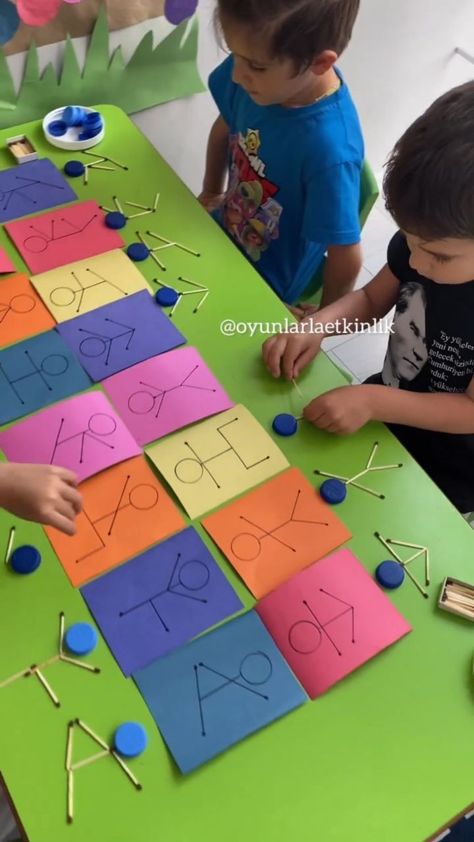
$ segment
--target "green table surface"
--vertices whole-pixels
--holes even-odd
[[[363,467],[375,440],[380,441],[378,464],[403,462],[403,469],[380,475],[374,482],[387,495],[384,501],[352,489],[337,513],[354,534],[348,545],[371,573],[388,554],[374,537],[374,532],[430,547],[432,584],[426,601],[409,582],[388,596],[413,626],[413,632],[317,699],[234,747],[186,778],[180,775],[132,679],[125,680],[102,638],[91,659],[103,669],[99,677],[59,663],[45,672],[63,704],[57,710],[35,679],[20,680],[0,691],[0,766],[30,842],[90,842],[183,842],[251,839],[268,842],[420,842],[472,800],[474,719],[473,626],[467,621],[440,611],[437,606],[441,582],[447,574],[469,581],[474,579],[474,533],[383,425],[372,424],[350,438],[333,437],[302,423],[296,437],[278,441],[290,461],[317,485],[314,468],[352,476]],[[197,315],[183,299],[174,317],[178,327],[198,349],[235,402],[243,402],[268,430],[275,413],[287,411],[299,414],[303,402],[292,385],[271,380],[260,360],[261,335],[225,337],[219,327],[222,320],[281,322],[288,312],[124,113],[112,106],[102,106],[107,132],[97,150],[129,166],[128,172],[93,171],[86,187],[79,178],[72,182],[80,199],[93,198],[110,207],[112,197],[148,204],[158,190],[162,195],[152,228],[201,252],[200,259],[174,249],[161,252],[168,270],[161,277],[170,283],[180,274],[205,283],[212,293]],[[11,525],[16,522],[18,543],[33,543],[41,549],[44,563],[32,577],[20,577],[0,568],[0,680],[57,652],[58,613],[65,610],[67,622],[89,619],[81,594],[70,585],[41,528],[0,513],[0,546],[5,546]],[[151,736],[148,750],[131,764],[144,789],[137,793],[111,758],[101,761],[75,774],[75,821],[66,825],[66,777],[64,769],[67,723],[78,716],[108,740],[122,720],[142,720]],[[74,155],[48,146],[38,122],[0,132],[0,168],[13,164],[4,140],[23,131],[39,151],[61,167]],[[323,353],[300,380],[306,399],[346,382]],[[249,609],[255,601],[197,523],[194,523]],[[136,239],[134,231],[151,229],[150,217],[138,217],[122,231],[128,244]],[[2,229],[1,242],[20,270],[26,270]],[[158,268],[151,258],[139,266],[149,281],[156,277]],[[77,739],[77,753],[87,757],[95,747]]]

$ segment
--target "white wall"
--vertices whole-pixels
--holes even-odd
[[[439,95],[450,88],[474,77],[474,66],[453,52],[458,45],[474,54],[474,0],[361,0],[361,10],[350,46],[340,62],[359,110],[366,140],[367,154],[374,170],[378,173],[395,141],[409,124]],[[133,116],[134,120],[190,188],[197,194],[201,187],[207,136],[217,111],[208,92],[187,99],[165,104]],[[215,0],[199,0],[200,38],[199,67],[204,81],[212,68],[224,57],[216,43],[211,19]],[[111,44],[123,43],[125,55],[129,55],[145,32],[152,27],[157,43],[171,29],[161,20],[144,22],[121,33],[112,33]],[[56,45],[39,49],[41,67],[51,60],[58,65],[62,49]],[[24,56],[14,56],[9,62],[17,82],[21,76]],[[87,39],[76,39],[79,55],[83,55]]]
[[[474,54],[474,0],[361,0],[361,9],[350,46],[339,64],[346,76],[359,111],[366,140],[367,154],[375,171],[380,171],[388,153],[397,139],[414,119],[440,94],[474,77],[474,66],[453,52],[458,45]]]

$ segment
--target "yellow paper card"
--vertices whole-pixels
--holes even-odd
[[[289,464],[286,458],[270,437],[246,408],[240,404],[230,410],[173,435],[147,449],[146,453],[175,492],[190,517],[198,517],[286,469]]]
[[[144,289],[150,291],[144,277],[129,258],[120,250],[113,250],[96,256],[65,265],[31,277],[31,282],[38,292],[50,312],[58,323],[74,318],[104,305],[120,299]]]

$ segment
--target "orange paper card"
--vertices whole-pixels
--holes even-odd
[[[54,327],[56,323],[48,311],[25,275],[19,274],[0,280],[0,348],[50,329]]]
[[[49,539],[73,585],[78,586],[137,554],[184,527],[185,523],[178,510],[143,458],[140,456],[106,470],[79,485],[83,500],[83,509],[77,520],[77,534],[69,538],[52,527],[45,528]]]
[[[286,581],[296,573],[341,545],[351,537],[351,533],[319,496],[313,487],[298,469],[292,468],[235,502],[204,519],[202,523],[206,530],[235,568],[256,598],[262,597]]]

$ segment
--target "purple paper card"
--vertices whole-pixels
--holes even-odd
[[[79,482],[104,469],[141,453],[140,449],[122,421],[116,414],[105,396],[100,391],[91,391],[56,404],[12,426],[0,434],[0,446],[9,461],[40,464],[52,464],[67,468],[76,473]]]
[[[103,387],[139,444],[144,445],[197,421],[231,408],[233,403],[195,349],[187,346],[143,362],[104,381]]]
[[[82,366],[93,380],[97,382],[150,358],[184,344],[186,340],[157,304],[151,294],[144,290],[58,325],[56,329],[78,358]]]
[[[127,676],[183,644],[202,632],[242,609],[242,603],[196,531],[190,527],[82,588],[81,592],[123,672]]]
[[[12,220],[76,200],[77,196],[61,173],[49,159],[41,159],[18,165],[0,172],[0,224]]]

